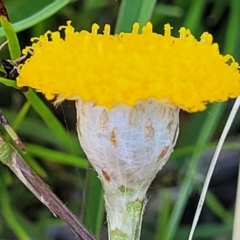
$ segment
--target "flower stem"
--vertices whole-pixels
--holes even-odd
[[[121,187],[113,192],[107,192],[105,187],[105,201],[107,214],[108,224],[109,240],[139,240],[140,238],[142,218],[145,202],[143,197],[139,197],[139,192],[136,190],[128,189]]]

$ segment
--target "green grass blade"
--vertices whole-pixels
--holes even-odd
[[[26,116],[28,112],[30,107],[30,103],[29,102],[25,102],[23,106],[21,108],[17,115],[17,116],[14,121],[11,125],[14,130],[16,130],[21,123],[23,120],[24,122],[24,119]]]
[[[227,225],[231,226],[233,222],[233,218],[232,213],[229,212],[223,205],[219,200],[212,192],[208,190],[208,192],[206,198],[206,204],[216,216],[220,218],[222,222],[226,224]],[[199,193],[201,193],[200,189],[199,188]]]
[[[225,53],[229,53],[233,54],[237,51],[237,47],[239,39],[239,28],[240,16],[240,12],[239,1],[237,0],[231,0],[230,3],[230,10],[228,26],[226,34],[226,42],[224,50]]]
[[[0,77],[0,83],[4,84],[6,86],[10,87],[17,88],[16,83],[16,81],[11,80],[4,78]]]
[[[64,148],[62,145],[61,141],[56,140],[56,136],[54,132],[49,128],[46,127],[46,125],[42,119],[38,118],[34,118],[31,116],[26,116],[23,122],[22,121],[19,127],[18,126],[18,131],[19,135],[24,137],[26,136],[31,139],[35,139],[37,141],[36,142],[40,143],[45,146],[53,146],[53,148],[58,149],[64,150]],[[72,149],[71,147],[71,151],[67,151],[65,152],[70,152],[72,154],[86,158],[85,157],[85,155],[82,150],[79,146],[79,142],[77,137],[75,133],[68,132],[70,138]],[[4,114],[10,123],[14,122],[14,119],[17,118],[17,113],[12,112],[5,108],[1,110],[3,110]]]
[[[200,1],[192,1],[192,3],[191,5],[188,13],[183,24],[183,26],[189,28],[195,35],[197,30],[202,30],[198,28],[203,25],[202,24],[201,21],[204,9],[207,2],[207,0],[202,0]],[[196,27],[197,26],[199,27]]]
[[[181,18],[183,15],[183,10],[180,6],[176,5],[172,5],[163,3],[157,3],[155,7],[154,8],[154,15],[158,17],[156,18],[166,17],[166,16],[174,18]]]
[[[231,126],[234,119],[239,108],[240,104],[240,98],[237,98],[227,120],[220,137],[213,156],[210,163],[205,179],[202,190],[200,196],[195,214],[190,232],[189,237],[188,239],[191,240],[192,238],[200,216],[203,204],[207,193],[212,175],[218,159],[222,148]]]
[[[84,196],[83,211],[82,216],[83,214],[84,223],[88,229],[90,229],[93,234],[98,237],[100,236],[102,226],[104,210],[104,205],[103,190],[100,182],[95,171],[91,170],[88,170],[87,175],[86,182],[86,186],[84,190]]]
[[[13,27],[16,33],[17,32],[18,32],[28,28],[37,24],[38,23],[51,16],[72,1],[70,0],[56,0],[51,3],[47,5],[42,9],[33,15],[17,22],[13,23]],[[0,28],[0,37],[4,36],[4,32],[3,29]]]
[[[199,149],[203,149],[205,144],[209,141],[216,129],[218,120],[220,119],[222,115],[226,105],[224,104],[215,104],[208,108],[209,109],[202,114],[206,117],[205,118],[201,126],[199,126],[199,132],[195,132],[198,136],[196,144],[196,149],[189,160],[189,166],[183,181],[182,186],[180,190],[179,195],[173,209],[172,215],[171,215],[168,227],[167,234],[163,239],[166,240],[172,240],[175,235],[183,212],[188,198],[192,188],[193,179],[195,175],[196,171],[198,167],[198,163],[202,153]]]
[[[12,25],[5,17],[1,16],[0,18],[1,20],[1,24],[4,31],[4,35],[7,37],[8,43],[9,52],[12,60],[14,60],[21,56],[21,50],[20,48],[18,39],[16,34],[14,30]]]
[[[25,162],[30,166],[32,170],[36,172],[38,176],[41,176],[39,177],[44,178],[49,175],[48,174],[43,166],[41,166],[41,163],[38,163],[35,158],[34,160],[32,157],[31,157],[29,153],[22,155],[21,153],[21,155]]]
[[[208,239],[206,240],[213,239],[221,239],[223,235],[224,236],[231,236],[232,228],[231,226],[224,224],[215,224],[207,223],[205,224],[201,224],[198,228],[195,233],[195,238],[193,238],[197,240],[202,239]],[[177,234],[177,238],[176,236],[175,240],[186,240],[189,233],[189,227],[187,226],[185,226],[178,229]]]
[[[42,159],[46,159],[53,162],[61,164],[70,165],[76,167],[85,168],[89,166],[88,162],[85,158],[76,156],[69,154],[64,153],[46,148],[37,145],[31,144],[26,144],[26,146],[27,152],[35,157],[39,157]]]
[[[29,89],[28,91],[24,93],[26,97],[31,104],[34,109],[43,120],[48,127],[53,131],[56,137],[56,141],[60,141],[66,149],[72,152],[73,150],[70,139],[69,135],[57,118],[56,118],[52,112],[40,99],[32,89]]]
[[[160,199],[160,201],[159,205],[161,205],[162,206],[159,211],[159,215],[157,223],[157,231],[154,237],[155,240],[158,240],[162,238],[160,237],[166,235],[167,227],[167,223],[168,223],[171,210],[172,206],[170,194],[168,190],[163,188],[159,192],[161,201]]]
[[[156,4],[156,0],[144,0],[146,1],[142,1],[142,3],[138,17],[138,21],[140,25],[141,26],[145,25],[150,19],[153,12],[154,8]]]
[[[10,204],[11,200],[6,187],[6,183],[4,177],[4,172],[1,172],[0,177],[0,190],[1,194],[0,195],[0,206],[1,212],[4,218],[8,225],[17,237],[17,239],[22,240],[32,240],[32,239],[36,240],[45,239],[47,240],[46,236],[44,236],[37,231],[28,223],[12,208]]]
[[[122,0],[117,20],[115,32],[118,33],[122,31],[127,32],[131,32],[133,23],[138,22],[140,23],[140,26],[143,26],[146,22],[150,20],[152,13],[153,10],[156,3],[156,0],[130,0],[132,1],[126,0]]]

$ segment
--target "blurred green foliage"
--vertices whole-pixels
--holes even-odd
[[[133,22],[139,21],[142,26],[146,21],[152,21],[155,32],[163,33],[163,25],[168,22],[173,26],[173,35],[178,35],[178,30],[182,25],[188,28],[199,38],[202,31],[208,31],[214,35],[214,41],[218,42],[222,53],[230,53],[240,61],[240,9],[238,0],[164,0],[160,1],[148,0],[123,0],[119,1],[109,0],[77,0],[73,1],[65,0],[44,0],[40,1],[24,0],[4,0],[13,25],[18,34],[19,41],[22,48],[30,44],[30,38],[40,35],[48,30],[55,30],[69,19],[77,30],[85,29],[90,31],[92,23],[96,22],[102,26],[108,22],[112,27],[112,32],[130,31]],[[88,163],[79,145],[75,129],[75,114],[74,103],[67,101],[55,108],[40,95],[36,95],[33,91],[23,92],[0,83],[0,105],[9,121],[21,137],[27,148],[27,154],[23,157],[37,173],[43,178],[74,213],[78,215],[92,232],[101,239],[106,239],[106,225],[101,186],[94,171]],[[164,170],[158,175],[149,193],[152,197],[146,210],[142,233],[142,239],[169,240],[179,240],[186,239],[190,226],[191,220],[187,221],[183,216],[194,213],[194,208],[184,208],[192,201],[194,194],[198,193],[202,182],[202,174],[199,170],[199,165],[206,160],[201,157],[204,152],[215,145],[231,107],[233,101],[223,104],[217,103],[211,106],[204,112],[193,114],[181,112],[181,120],[180,135],[175,151]],[[62,221],[56,218],[39,202],[32,195],[5,166],[0,165],[0,239],[50,239],[57,239],[56,229],[60,236],[64,229]],[[233,203],[227,206],[211,192],[206,201],[208,208],[205,213],[205,221],[201,221],[195,235],[197,240],[214,239],[219,236],[225,236],[230,239],[232,226],[233,210]],[[240,119],[238,115],[231,132],[231,138],[226,145],[227,149],[236,151],[239,147],[232,139],[238,136]],[[9,54],[6,47],[1,50],[1,58],[9,59]],[[5,41],[3,30],[0,29],[1,42]],[[14,81],[6,85],[15,86]],[[209,220],[212,215],[208,213],[213,211],[214,217]]]

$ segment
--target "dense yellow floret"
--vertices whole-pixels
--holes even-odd
[[[240,96],[240,83],[239,66],[230,55],[220,55],[217,43],[212,44],[212,35],[203,32],[200,42],[196,40],[186,28],[179,29],[180,37],[176,38],[171,36],[171,28],[169,24],[165,24],[165,34],[161,35],[152,32],[152,25],[148,22],[139,34],[139,24],[134,24],[132,33],[121,33],[117,35],[110,35],[110,26],[106,24],[103,34],[98,34],[98,25],[93,23],[92,32],[83,31],[75,32],[69,21],[67,26],[61,27],[65,33],[65,39],[61,38],[60,32],[48,32],[44,35],[34,40],[32,47],[25,49],[24,54],[30,49],[34,52],[33,56],[21,67],[17,81],[18,87],[29,86],[43,92],[49,100],[57,95],[59,99],[75,99],[79,97],[86,101],[94,101],[96,104],[110,108],[117,104],[122,103],[132,106],[136,101],[152,98],[178,106],[191,112],[204,110],[207,102],[222,101]]]

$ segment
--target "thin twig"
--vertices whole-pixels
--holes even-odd
[[[64,220],[80,239],[85,240],[97,240],[85,227],[78,219],[63,203],[51,190],[48,185],[46,185],[44,181],[33,171],[31,169],[26,163],[15,149],[9,144],[5,142],[4,138],[0,134],[0,160],[12,170],[16,175],[24,184],[55,216],[57,215]]]

